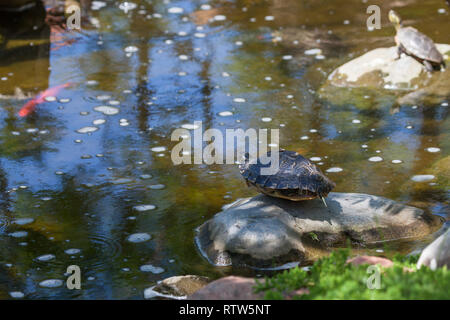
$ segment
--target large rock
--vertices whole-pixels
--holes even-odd
[[[370,51],[361,56],[346,63],[338,68],[330,74],[329,79],[331,83],[337,86],[363,86],[387,88],[391,87],[400,88],[404,87],[413,89],[413,80],[419,77],[422,73],[426,73],[423,65],[413,58],[407,55],[402,55],[400,59],[397,59],[397,47],[390,47],[388,48],[378,48]],[[450,45],[444,44],[437,44],[438,50],[444,55],[450,51]]]
[[[263,293],[254,293],[255,280],[251,278],[232,276],[228,276],[212,282],[188,297],[191,300],[254,300],[263,298]]]
[[[440,267],[447,266],[447,268],[450,268],[450,228],[445,233],[440,236],[424,249],[418,261],[417,267],[419,268],[423,265],[429,266],[433,270]]]
[[[408,238],[420,238],[438,229],[442,223],[440,218],[413,207],[407,206],[385,198],[370,195],[353,193],[330,193],[326,200],[329,207],[325,207],[321,200],[317,200],[295,202],[261,195],[251,198],[239,200],[229,206],[199,227],[196,242],[201,252],[213,265],[220,266],[242,264],[258,267],[274,267],[286,263],[299,261],[301,263],[312,261],[325,254],[332,247],[344,247],[349,243],[360,244]]]
[[[178,299],[183,299],[190,295],[191,295],[208,284],[211,280],[206,277],[194,275],[186,275],[184,276],[176,276],[164,279],[154,286],[145,290],[144,295],[146,299],[157,297],[165,298]]]

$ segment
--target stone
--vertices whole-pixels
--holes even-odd
[[[361,265],[365,264],[374,265],[378,264],[384,267],[388,268],[393,266],[393,262],[390,260],[386,258],[379,257],[373,256],[359,256],[346,260],[347,263],[350,263],[355,266]]]
[[[207,285],[188,297],[189,300],[255,300],[263,298],[263,293],[254,293],[255,279],[236,276],[228,276],[212,282]]]
[[[417,264],[417,268],[419,268],[423,265],[430,267],[433,270],[440,267],[447,266],[447,268],[450,268],[450,228],[445,233],[440,236],[425,248],[421,254]]]
[[[371,195],[354,193],[332,193],[326,198],[327,208],[320,199],[296,202],[262,195],[238,200],[206,222],[197,229],[196,243],[200,251],[207,260],[215,266],[242,265],[259,268],[269,268],[298,261],[301,264],[309,263],[327,254],[331,248],[347,247],[349,243],[358,245],[403,239],[417,239],[436,231],[442,224],[442,218],[413,207],[404,205],[385,198]]]
[[[165,295],[180,297],[187,296],[191,295],[208,284],[211,280],[209,278],[195,275],[186,275],[184,276],[176,276],[168,278],[163,280],[154,287],[153,290],[158,293]]]
[[[388,48],[378,48],[370,51],[346,63],[339,67],[330,74],[329,79],[331,83],[337,86],[348,86],[352,87],[367,86],[379,87],[383,88],[387,85],[402,88],[406,86],[412,88],[413,80],[419,77],[421,74],[426,72],[422,64],[410,56],[406,55],[402,55],[400,59],[397,59],[397,47],[390,47]],[[437,44],[437,48],[443,55],[450,51],[450,45],[446,44]]]

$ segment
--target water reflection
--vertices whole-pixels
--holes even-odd
[[[215,277],[229,273],[255,275],[255,270],[211,267],[197,252],[193,241],[196,228],[231,201],[254,194],[243,182],[236,167],[226,165],[172,165],[170,157],[172,130],[202,120],[205,128],[280,128],[281,147],[298,151],[308,157],[321,158],[315,162],[323,169],[340,168],[327,173],[337,184],[336,191],[371,193],[416,205],[448,218],[448,147],[449,136],[448,105],[443,101],[438,104],[413,106],[398,103],[396,93],[350,92],[356,103],[332,103],[319,91],[323,83],[336,66],[372,48],[393,45],[392,27],[368,32],[365,25],[365,4],[360,1],[210,1],[135,1],[137,8],[121,10],[120,1],[88,4],[84,8],[86,24],[83,33],[57,34],[44,25],[40,31],[3,35],[0,65],[0,140],[0,298],[10,298],[9,292],[20,291],[28,298],[143,298],[143,289],[170,275],[197,274]],[[437,1],[396,1],[396,7],[406,5],[415,24],[438,42],[448,42],[449,14],[430,16],[426,12],[434,12],[443,5]],[[20,120],[17,113],[28,98],[47,88],[67,82],[75,84],[59,93],[57,101],[41,104],[33,115]],[[39,282],[50,279],[65,279],[64,272],[69,264],[78,264],[82,270],[82,291],[71,291],[64,288],[41,288]],[[408,251],[432,239],[420,242],[383,245],[384,255]],[[433,174],[438,178],[430,183],[415,183],[409,179],[417,174]],[[127,241],[129,235],[147,233],[151,239],[136,243]],[[11,221],[32,217],[33,222],[19,226]],[[99,130],[81,134],[76,130],[94,126]],[[26,237],[14,238],[10,233],[27,231]],[[153,210],[138,211],[135,206],[156,206]],[[42,255],[54,255],[53,259],[40,261]],[[427,152],[429,147],[440,148],[440,152]],[[383,161],[371,162],[370,157],[380,157]],[[377,254],[377,247],[363,249]],[[383,10],[391,6],[380,2]],[[67,249],[79,249],[80,253],[73,253]]]

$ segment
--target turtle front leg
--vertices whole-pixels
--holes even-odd
[[[429,61],[425,60],[424,59],[423,63],[425,67],[428,72],[432,72],[434,70],[433,66]]]

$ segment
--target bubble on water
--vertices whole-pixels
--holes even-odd
[[[107,121],[104,119],[96,119],[91,122],[95,125],[101,125],[105,123]]]
[[[313,133],[317,133],[319,131],[316,129],[310,129],[309,132]]]
[[[71,101],[71,99],[69,98],[62,98],[58,101],[61,103],[67,103]]]
[[[48,102],[52,102],[57,101],[57,98],[54,96],[48,96],[43,99]]]
[[[369,161],[374,162],[379,162],[383,161],[383,158],[382,158],[378,156],[373,156],[375,157],[371,157],[367,160]]]
[[[228,77],[231,75],[227,72],[222,72],[222,77]]]
[[[360,148],[367,149],[368,147],[368,145],[364,144],[360,146],[362,147]]]
[[[157,184],[153,185],[150,185],[149,188],[153,190],[160,190],[165,188],[165,185],[161,184]]]
[[[102,1],[92,1],[91,5],[91,9],[94,10],[98,10],[106,6],[106,3]]]
[[[395,159],[391,161],[393,162],[391,163],[395,164],[399,164],[403,162],[404,161],[400,160]]]
[[[127,241],[134,243],[139,243],[147,241],[151,239],[151,237],[149,234],[145,233],[134,233],[136,234],[131,234],[127,239]]]
[[[81,251],[80,249],[74,248],[70,248],[72,249],[68,249],[64,251],[66,254],[71,255],[79,254]]]
[[[181,60],[187,60],[190,58],[186,55],[179,55],[178,59],[179,58]]]
[[[115,115],[119,113],[119,108],[110,106],[96,106],[98,107],[94,107],[94,109],[95,111],[103,113],[105,115]]]
[[[309,138],[310,137],[306,135],[299,138],[302,140],[308,140]]]
[[[437,147],[430,147],[425,150],[431,153],[436,153],[441,151],[441,149]]]
[[[362,122],[358,119],[354,119],[353,118],[352,123],[357,124],[361,123]]]
[[[39,129],[37,128],[30,128],[25,131],[28,133],[35,133],[39,131]]]
[[[24,298],[25,294],[23,292],[17,291],[11,291],[13,292],[9,292],[9,294],[12,298],[17,299],[19,299]]]
[[[108,101],[108,104],[113,105],[119,105],[120,103],[120,101],[116,100],[112,100]]]
[[[200,7],[201,10],[210,10],[212,9],[211,5],[207,4],[202,4]]]
[[[14,224],[20,225],[24,225],[29,224],[34,222],[34,219],[32,218],[18,218],[13,221]]]
[[[155,147],[151,148],[151,151],[156,152],[163,152],[167,150],[167,148],[163,146],[157,146],[159,147]]]
[[[151,204],[147,204],[149,205],[142,205],[134,206],[133,209],[140,212],[148,211],[156,209],[156,206]]]
[[[138,6],[134,3],[132,2],[128,2],[126,1],[119,4],[119,9],[123,11],[124,11],[125,15],[126,13],[127,15],[128,11],[135,9]]]
[[[8,235],[15,238],[22,238],[27,236],[28,234],[28,232],[26,231],[15,231],[17,232],[13,232]]]
[[[191,130],[198,129],[199,127],[198,125],[192,124],[183,124],[181,127],[185,129]]]
[[[311,156],[310,161],[317,162],[322,160],[322,158],[320,157],[312,157]]]
[[[42,281],[39,284],[39,286],[46,288],[55,288],[60,287],[63,285],[63,281],[58,279],[50,279]]]
[[[55,259],[56,257],[55,255],[51,254],[46,254],[42,255],[36,258],[36,260],[43,262],[49,261]]]
[[[172,7],[168,9],[168,12],[171,13],[176,14],[180,14],[184,12],[184,9],[180,7]]]
[[[181,31],[177,33],[179,34],[177,35],[182,36],[186,36],[188,33],[184,31]]]
[[[415,182],[424,182],[429,181],[435,179],[435,176],[433,175],[413,175],[415,176],[411,177],[411,180]]]
[[[109,99],[112,97],[109,95],[99,95],[95,98],[100,101],[104,101]]]
[[[224,117],[231,116],[234,114],[230,111],[221,111],[223,112],[219,112],[218,115]]]
[[[327,168],[326,172],[331,173],[335,173],[342,172],[343,170],[342,168],[338,167],[333,167],[328,169]]]
[[[274,16],[265,16],[264,20],[267,21],[273,21],[275,19]]]
[[[241,41],[237,41],[234,43],[238,46],[242,46],[243,44],[243,42]]]
[[[439,14],[445,14],[446,12],[445,8],[440,8],[437,10]]]
[[[317,55],[316,54],[315,59],[320,60],[324,60],[326,57],[323,55]]]
[[[264,79],[267,81],[271,81],[272,79],[272,77],[268,76],[267,75]]]
[[[152,175],[148,174],[144,174],[139,177],[144,180],[149,179],[153,178],[152,177]]]
[[[304,52],[305,55],[318,55],[322,53],[322,50],[318,48],[312,48],[314,49],[309,49],[305,51]]]
[[[91,159],[92,157],[92,156],[88,154],[85,154],[81,156],[81,159]]]
[[[202,33],[195,33],[194,36],[198,38],[202,38],[206,37],[206,34]]]
[[[76,131],[76,132],[82,134],[91,133],[96,131],[100,129],[99,128],[94,126],[88,126],[86,127],[81,128],[77,130]]]
[[[213,20],[218,21],[222,21],[226,20],[226,16],[224,15],[217,15],[213,17]]]
[[[144,272],[150,272],[154,274],[159,274],[164,272],[165,271],[164,269],[160,267],[156,267],[152,265],[148,264],[149,265],[142,265],[140,268],[141,271]]]
[[[449,103],[447,102],[443,102],[442,101],[441,106],[445,106],[445,107],[449,106]]]
[[[271,122],[272,120],[272,118],[268,117],[265,117],[261,118],[261,121],[264,122]]]
[[[233,101],[237,103],[242,103],[246,102],[246,99],[242,98],[234,98]]]

